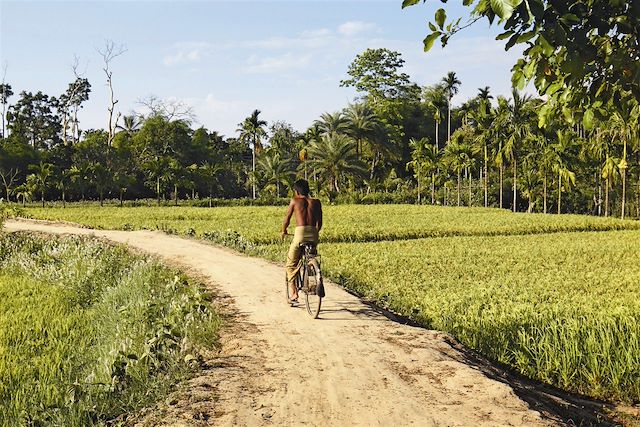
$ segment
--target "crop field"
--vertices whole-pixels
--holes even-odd
[[[640,229],[640,222],[580,215],[515,214],[509,211],[493,209],[403,205],[339,205],[323,207],[327,220],[322,232],[322,240],[327,243],[379,241],[452,236],[480,236],[547,233],[570,231],[597,231],[631,229]],[[260,245],[278,242],[284,207],[222,207],[210,208],[184,207],[135,207],[129,208],[71,205],[66,208],[30,208],[25,211],[26,216],[37,219],[63,220],[103,229],[156,229],[183,234],[201,236],[226,234],[237,234],[251,243]]]
[[[198,284],[189,282],[178,272],[163,266],[153,259],[131,254],[123,248],[106,245],[102,241],[80,238],[42,238],[24,234],[0,235],[0,425],[49,425],[82,426],[110,421],[124,413],[138,409],[166,394],[171,386],[197,368],[201,347],[214,345],[220,320],[210,307],[210,298]]]
[[[324,210],[326,228],[321,232],[323,267],[332,279],[365,298],[428,327],[449,332],[461,342],[491,359],[511,366],[525,375],[565,389],[612,401],[640,402],[640,222],[580,216],[528,215],[490,209],[388,206],[327,206]],[[284,207],[188,208],[73,208],[63,209],[29,209],[26,213],[31,217],[66,220],[103,228],[156,229],[199,236],[273,260],[282,260],[287,244],[275,243]]]

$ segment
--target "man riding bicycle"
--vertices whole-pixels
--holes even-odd
[[[319,232],[322,226],[322,211],[321,202],[317,199],[311,198],[309,194],[309,185],[306,180],[300,179],[295,182],[293,186],[294,196],[289,205],[284,219],[281,234],[281,240],[287,233],[287,229],[289,225],[291,217],[295,214],[296,226],[292,241],[287,255],[286,266],[288,285],[290,290],[290,294],[293,302],[297,301],[298,295],[297,288],[295,284],[295,276],[298,271],[298,266],[301,256],[301,249],[300,244],[305,243],[310,243],[317,244]]]

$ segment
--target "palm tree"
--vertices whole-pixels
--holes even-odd
[[[258,161],[258,165],[261,169],[267,185],[271,184],[275,184],[276,188],[276,196],[280,198],[280,184],[288,185],[291,184],[293,173],[292,165],[290,161],[281,158],[280,153],[279,153],[273,149],[271,149],[264,153]]]
[[[447,102],[445,92],[445,88],[443,84],[440,84],[428,87],[423,90],[423,97],[428,108],[434,119],[435,125],[435,145],[438,150],[439,148],[439,126],[442,121],[443,113],[447,106]]]
[[[376,115],[372,108],[366,103],[356,103],[348,106],[345,110],[344,117],[346,121],[346,133],[354,139],[356,143],[356,153],[359,157],[362,149],[362,143],[367,139],[378,124],[378,120]]]
[[[199,172],[205,181],[209,192],[209,207],[212,207],[212,202],[214,181],[217,174],[224,169],[220,164],[214,164],[206,160],[199,168]]]
[[[456,173],[457,177],[457,206],[461,206],[461,184],[462,172],[465,172],[469,177],[469,207],[471,204],[471,178],[470,169],[475,165],[475,150],[471,144],[454,140],[445,149],[444,162],[451,168],[452,172]]]
[[[428,139],[424,138],[419,139],[411,138],[409,142],[409,146],[412,150],[411,154],[412,160],[406,164],[407,170],[412,169],[414,172],[414,176],[417,181],[417,200],[418,204],[421,204],[421,183],[424,176],[430,172],[432,175],[431,183],[432,205],[435,201],[435,191],[434,187],[435,183],[434,172],[437,167],[438,149],[433,145],[429,144]]]
[[[54,169],[54,165],[50,163],[43,163],[42,161],[37,165],[31,165],[30,169],[34,172],[33,176],[34,176],[36,187],[40,192],[41,194],[42,207],[44,208],[45,204],[45,193],[47,189],[48,183],[49,178],[53,175]]]
[[[27,178],[27,182],[17,187],[16,187],[14,191],[17,199],[18,200],[22,199],[22,206],[24,207],[27,200],[31,202],[33,195],[33,191],[32,186],[29,185],[29,178],[31,178],[31,182],[35,178],[34,175],[29,175]]]
[[[457,77],[455,73],[451,71],[447,73],[447,75],[442,80],[447,98],[448,122],[448,135],[447,144],[449,144],[451,139],[451,101],[453,97],[457,94],[459,89],[459,85],[461,85],[461,81]]]
[[[571,151],[573,147],[573,136],[570,132],[565,130],[561,131],[557,131],[557,143],[552,146],[555,153],[554,170],[558,175],[558,202],[557,213],[561,214],[561,197],[563,189],[568,190],[571,186],[575,185],[575,173],[569,170],[569,166],[572,162]]]
[[[255,109],[252,114],[239,124],[237,131],[240,132],[240,140],[246,143],[250,143],[252,148],[252,191],[253,199],[257,198],[256,197],[255,172],[256,166],[256,151],[259,151],[262,147],[260,140],[260,138],[266,136],[266,132],[264,128],[267,126],[267,122],[259,119],[259,115],[262,111]]]
[[[339,111],[334,113],[330,113],[326,112],[321,115],[319,119],[314,122],[322,134],[329,134],[333,133],[340,134],[346,134],[349,126],[349,122],[345,116],[342,112]]]
[[[620,171],[618,167],[621,159],[610,156],[608,153],[602,166],[602,177],[605,181],[605,217],[609,217],[609,191],[613,186],[616,183],[617,179],[620,175]]]
[[[610,122],[610,126],[606,133],[613,139],[622,143],[623,147],[623,153],[618,166],[620,173],[622,185],[621,218],[624,219],[626,207],[626,171],[628,167],[627,158],[627,147],[640,138],[638,134],[638,127],[640,116],[640,106],[637,102],[626,100],[619,103],[614,110]]]
[[[331,191],[340,192],[340,182],[342,177],[346,175],[356,176],[363,175],[366,170],[357,157],[355,150],[355,144],[352,139],[347,136],[333,133],[323,135],[320,141],[313,142],[309,148],[308,152],[310,165],[314,168],[316,172],[329,181]]]
[[[139,130],[142,123],[141,117],[134,115],[136,114],[127,115],[123,116],[123,125],[117,125],[115,128],[126,132],[132,134]]]
[[[502,119],[506,119],[499,124],[505,126],[508,136],[504,149],[507,155],[507,159],[511,162],[513,171],[513,211],[516,212],[517,208],[517,173],[518,155],[519,147],[525,140],[531,136],[531,125],[535,112],[532,107],[532,97],[529,95],[521,95],[515,87],[512,91],[512,100],[507,105],[507,113]]]

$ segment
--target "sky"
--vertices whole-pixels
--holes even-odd
[[[504,43],[493,39],[500,29],[482,20],[453,38],[444,50],[438,42],[430,52],[424,54],[422,41],[429,31],[427,26],[437,8],[444,6],[449,17],[468,17],[468,9],[453,1],[444,5],[436,0],[401,10],[401,0],[353,1],[324,0],[198,1],[34,1],[0,0],[0,78],[5,70],[5,81],[11,85],[15,94],[9,101],[14,103],[20,91],[41,91],[52,96],[60,96],[74,79],[72,68],[75,56],[80,60],[78,70],[92,84],[92,92],[79,116],[82,129],[107,127],[108,94],[102,59],[98,52],[109,39],[127,50],[111,62],[117,110],[124,115],[145,109],[140,102],[150,96],[191,105],[196,116],[194,125],[217,131],[228,137],[237,135],[238,124],[255,109],[261,110],[261,117],[271,123],[277,120],[286,121],[299,131],[305,131],[322,113],[341,110],[358,95],[353,88],[340,87],[340,80],[347,78],[347,68],[356,56],[367,48],[387,48],[401,53],[405,62],[403,71],[421,86],[437,83],[448,71],[455,71],[462,82],[459,93],[453,100],[454,106],[475,95],[479,87],[489,86],[494,95],[510,95],[510,70],[522,50],[504,51]]]

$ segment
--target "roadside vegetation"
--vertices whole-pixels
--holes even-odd
[[[192,374],[198,367],[203,349],[215,345],[220,319],[211,306],[211,297],[198,285],[177,271],[164,267],[152,258],[131,254],[122,247],[109,245],[97,240],[72,237],[41,237],[25,234],[0,234],[0,425],[53,425],[80,426],[105,423],[150,404],[167,393],[176,382]]]

